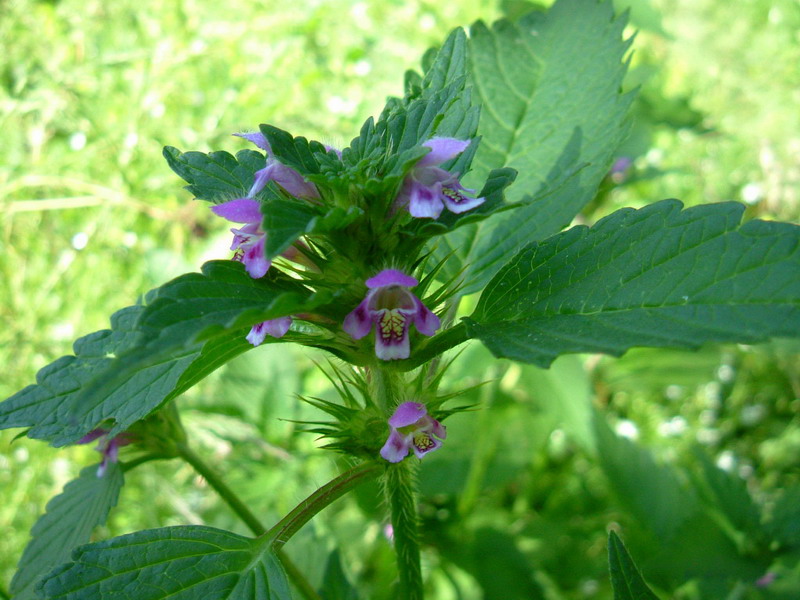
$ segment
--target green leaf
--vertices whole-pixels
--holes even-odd
[[[124,482],[122,471],[117,463],[109,463],[103,477],[97,477],[97,466],[84,468],[78,478],[68,483],[62,492],[48,502],[45,514],[41,516],[31,530],[32,539],[25,548],[10,586],[10,590],[16,600],[35,600],[34,588],[37,582],[53,568],[69,560],[71,550],[77,546],[86,543],[95,527],[104,523],[111,508],[116,505],[120,490]]]
[[[342,567],[340,554],[338,549],[334,549],[329,555],[326,564],[321,587],[319,591],[320,597],[324,600],[358,600],[358,591],[354,588],[348,579]]]
[[[595,436],[597,441],[597,455],[601,466],[621,502],[633,516],[640,527],[652,533],[654,538],[665,543],[671,541],[680,527],[700,511],[700,506],[695,492],[671,465],[658,463],[648,450],[629,440],[616,435],[596,411],[594,417]]]
[[[658,600],[657,596],[652,592],[644,581],[622,542],[612,530],[609,534],[608,545],[609,567],[611,580],[614,591],[614,600]]]
[[[99,331],[75,341],[75,356],[62,357],[39,371],[36,384],[27,387],[0,404],[0,429],[29,426],[28,437],[48,440],[57,446],[73,443],[106,419],[113,419],[112,436],[125,430],[189,388],[220,366],[252,347],[244,338],[253,324],[269,319],[308,311],[330,302],[333,296],[329,293],[312,294],[307,288],[291,280],[278,281],[273,275],[255,281],[246,274],[240,262],[216,261],[205,265],[203,274],[184,275],[149,293],[147,306],[132,306],[117,312],[111,318],[112,329]],[[290,333],[281,340],[319,342],[315,335]],[[266,343],[278,341],[268,337]]]
[[[598,445],[597,457],[619,501],[633,516],[630,527],[631,539],[636,539],[646,561],[641,565],[650,582],[670,590],[695,577],[708,582],[714,581],[721,584],[734,579],[754,581],[768,566],[768,555],[744,555],[729,534],[720,527],[719,520],[707,512],[699,500],[697,492],[683,472],[669,464],[657,462],[649,450],[614,434],[596,412],[595,428]]]
[[[484,291],[472,316],[465,320],[469,335],[481,339],[497,357],[506,357],[547,367],[560,353],[597,352],[619,355],[634,346],[665,346],[695,348],[709,341],[753,343],[773,337],[798,337],[800,327],[800,228],[794,225],[756,220],[740,224],[744,206],[731,203],[698,206],[681,211],[682,203],[669,199],[638,210],[621,209],[590,228],[580,226],[525,248],[498,273]]]
[[[303,137],[294,137],[289,133],[272,125],[262,124],[260,130],[267,140],[273,153],[278,161],[294,169],[303,175],[312,175],[320,173],[320,164],[314,153],[324,154],[327,152],[325,148],[320,142],[310,141]]]
[[[181,526],[142,531],[81,547],[73,552],[72,561],[51,572],[36,591],[51,600],[88,600],[98,598],[117,598],[121,600],[192,600],[198,598],[205,600],[292,600],[284,569],[275,555],[250,539],[228,532],[204,526]]]
[[[262,227],[266,234],[266,254],[268,259],[274,258],[284,251],[302,235],[310,235],[324,233],[342,229],[351,224],[363,214],[362,210],[354,206],[347,209],[336,207],[325,210],[306,202],[301,202],[276,197],[264,204],[262,211],[263,217]]]
[[[715,465],[702,450],[696,449],[693,454],[702,470],[696,485],[700,490],[710,510],[721,512],[731,525],[754,541],[762,535],[761,516],[759,509],[749,494],[745,481],[733,473],[726,472]]]
[[[423,97],[431,97],[434,93],[446,88],[452,84],[460,82],[465,76],[467,71],[467,38],[462,28],[456,28],[449,35],[439,51],[432,51],[423,58],[423,67],[425,72],[421,85],[421,92]]]
[[[255,172],[265,167],[266,159],[261,153],[251,150],[241,150],[235,157],[224,151],[213,152],[208,154],[194,151],[182,153],[176,148],[167,145],[163,150],[163,155],[174,172],[191,185],[185,187],[197,198],[217,203],[245,196],[253,184]]]
[[[473,139],[477,130],[480,108],[472,103],[470,91],[464,89],[466,80],[466,51],[467,45],[465,32],[459,28],[452,32],[428,68],[419,88],[412,85],[413,91],[403,99],[391,98],[375,124],[371,118],[363,125],[360,133],[343,152],[343,161],[347,169],[347,176],[367,188],[371,194],[381,197],[387,194],[395,194],[401,179],[424,153],[420,153],[420,145],[432,137],[455,137],[461,139]],[[467,150],[461,160],[443,166],[463,173],[467,170],[473,153]]]
[[[141,305],[121,309],[111,317],[111,330],[102,330],[78,339],[74,345],[75,356],[62,357],[37,372],[37,384],[28,386],[0,404],[0,429],[16,427],[30,427],[27,437],[51,440],[65,437],[75,441],[112,413],[104,413],[77,425],[71,417],[70,409],[82,391],[98,374],[109,368],[115,356],[133,348],[141,337],[134,325],[145,310]],[[123,383],[109,394],[106,400],[108,406],[125,406],[129,397],[139,396],[157,404],[168,398],[184,374],[199,357],[199,347],[167,362],[153,365],[138,372],[136,377]],[[114,417],[126,427],[137,419],[129,420],[124,412],[114,411]]]
[[[113,417],[120,432],[187,390],[217,368],[252,347],[245,339],[246,329],[232,331],[178,353],[161,363],[139,369],[115,389],[108,391],[102,402],[103,412],[87,415],[79,422],[75,421],[72,410],[80,394],[96,377],[110,366],[115,350],[124,347],[132,347],[133,340],[117,344],[113,340],[121,335],[132,340],[138,339],[131,322],[120,317],[131,311],[140,312],[144,307],[130,307],[112,315],[112,330],[99,331],[75,342],[76,356],[63,357],[42,369],[37,375],[37,384],[29,386],[0,404],[0,429],[16,427],[29,427],[26,436],[35,439],[55,440],[56,445],[73,442],[100,423],[105,418]],[[139,402],[130,402],[130,398],[138,398]]]
[[[182,391],[203,376],[246,349],[246,342],[240,340],[251,326],[262,321],[313,310],[332,301],[333,295],[328,292],[312,293],[299,283],[271,272],[261,279],[254,280],[246,273],[242,264],[235,261],[212,261],[203,265],[203,272],[183,275],[148,294],[147,304],[134,325],[136,337],[133,344],[104,364],[75,396],[70,409],[71,420],[78,423],[78,427],[59,432],[52,443],[56,445],[71,443],[102,420],[113,417],[115,423],[109,434],[113,436],[149,414],[177,391]],[[148,374],[159,368],[169,369],[165,381],[154,382]],[[281,341],[295,340],[292,334],[287,334]]]
[[[483,106],[478,132],[482,140],[465,185],[475,188],[494,169],[505,165],[520,172],[508,195],[509,202],[528,200],[527,205],[514,212],[485,222],[474,233],[473,239],[460,256],[468,266],[466,294],[479,290],[501,267],[507,258],[532,241],[546,238],[569,224],[577,213],[593,198],[613,159],[615,150],[628,132],[626,115],[634,95],[619,91],[628,65],[622,60],[630,44],[622,39],[625,18],[614,18],[611,2],[585,2],[581,0],[559,0],[545,13],[530,13],[516,24],[504,19],[489,28],[479,21],[469,31],[470,80],[477,102]]]
[[[774,538],[781,544],[789,548],[800,549],[800,485],[795,484],[780,491],[772,511],[771,519],[767,522],[767,527]]]

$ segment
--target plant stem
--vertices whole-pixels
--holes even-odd
[[[379,463],[364,463],[349,470],[321,487],[304,500],[272,528],[260,537],[266,542],[271,543],[273,548],[277,550],[284,544],[304,525],[315,515],[331,503],[352,489],[364,482],[377,476],[382,467]]]
[[[177,447],[180,457],[190,464],[210,485],[251,530],[255,535],[262,535],[266,529],[244,503],[227,485],[218,474],[185,444],[178,444]]]
[[[424,596],[422,580],[418,534],[418,522],[414,489],[414,477],[411,460],[404,460],[386,469],[385,490],[390,507],[395,551],[397,555],[401,593],[400,597],[406,600],[422,600]]]
[[[471,338],[463,321],[436,335],[422,347],[414,352],[411,357],[397,365],[397,370],[409,371],[425,364],[444,352],[465,342]]]
[[[174,458],[174,456],[165,454],[147,454],[125,462],[121,462],[120,466],[124,474],[125,473],[143,464],[151,461]]]
[[[266,532],[266,528],[233,491],[227,485],[218,474],[187,446],[182,443],[177,445],[179,456],[188,462],[209,484],[241,519],[256,536],[261,536]],[[321,598],[302,573],[283,550],[277,550],[278,556],[293,584],[306,600],[321,600]]]
[[[368,369],[369,375],[370,387],[370,391],[379,409],[383,411],[388,417],[400,402],[403,384],[404,384],[401,374],[378,367],[371,367]]]

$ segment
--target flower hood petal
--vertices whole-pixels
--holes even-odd
[[[396,269],[385,269],[365,282],[367,287],[372,289],[394,285],[399,285],[405,287],[416,287],[420,282],[415,278],[404,273]]]
[[[459,140],[455,138],[443,137],[437,137],[426,141],[422,145],[431,149],[431,151],[421,159],[416,166],[421,167],[441,164],[446,161],[453,158],[465,150],[470,144],[470,140]]]
[[[211,207],[212,212],[232,222],[239,223],[260,223],[263,218],[259,209],[259,203],[255,200],[251,198],[239,198]]]
[[[273,180],[290,194],[298,198],[319,199],[320,195],[315,185],[305,180],[302,175],[292,168],[277,162],[273,162],[264,169],[265,173],[262,188],[268,180]]]
[[[404,402],[398,406],[388,421],[389,425],[396,428],[412,425],[427,415],[426,407],[423,404],[414,402]]]
[[[271,158],[273,156],[271,148],[269,143],[263,134],[259,132],[255,132],[251,133],[241,132],[243,133],[235,133],[232,135],[246,139],[254,144],[258,147],[266,151]]]

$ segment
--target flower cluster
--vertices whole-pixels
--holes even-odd
[[[369,290],[365,299],[345,318],[343,329],[358,341],[375,328],[375,353],[382,360],[406,359],[410,353],[408,334],[411,322],[422,335],[431,336],[440,326],[440,320],[408,289],[419,285],[416,279],[395,269],[385,269],[365,282]],[[276,159],[268,141],[262,133],[236,133],[267,152],[266,166],[254,174],[254,181],[246,197],[234,199],[211,207],[215,214],[240,226],[232,228],[234,259],[243,263],[250,276],[256,279],[263,277],[272,265],[265,252],[266,234],[262,228],[262,216],[257,196],[271,180],[295,198],[317,201],[321,198],[318,189],[294,169],[281,163]],[[457,156],[467,148],[470,142],[453,138],[440,137],[430,139],[422,145],[431,151],[418,161],[405,178],[393,206],[406,208],[414,218],[438,218],[445,207],[452,212],[461,213],[480,205],[485,199],[475,197],[459,183],[458,176],[442,169],[439,165]],[[254,324],[246,339],[255,346],[261,344],[267,336],[281,338],[289,329],[293,318],[287,316]]]

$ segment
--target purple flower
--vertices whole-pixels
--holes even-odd
[[[247,195],[248,198],[253,198],[264,188],[269,181],[274,181],[290,194],[298,198],[319,199],[320,195],[315,185],[306,181],[296,170],[277,161],[265,136],[260,133],[239,133],[234,135],[241,137],[250,141],[260,148],[266,151],[267,157],[267,163],[265,167],[254,174],[254,182]]]
[[[609,175],[613,182],[618,184],[622,183],[626,180],[633,165],[633,161],[630,157],[622,156],[617,158],[610,168]]]
[[[386,460],[393,463],[401,462],[408,454],[409,450],[413,450],[416,457],[421,459],[426,454],[440,447],[446,436],[446,429],[435,419],[427,414],[426,407],[422,404],[414,402],[406,402],[399,405],[388,421],[392,431],[379,454]]]
[[[755,583],[756,587],[764,588],[769,587],[776,579],[778,575],[774,572],[768,572],[761,576]]]
[[[110,439],[108,437],[109,430],[100,428],[91,431],[76,442],[79,444],[88,444],[99,438],[103,438],[95,449],[102,454],[103,458],[97,470],[97,477],[103,477],[107,469],[109,462],[115,463],[118,462],[118,453],[121,446],[129,445],[134,441],[132,437],[126,433],[122,433]]]
[[[408,333],[409,325],[412,321],[420,333],[427,336],[432,336],[440,326],[440,319],[422,303],[408,288],[418,286],[418,280],[395,269],[385,269],[365,282],[369,290],[365,298],[345,319],[343,325],[344,330],[357,340],[366,336],[376,325],[375,350],[377,357],[383,360],[403,359],[408,358],[410,351]]]
[[[284,336],[290,328],[292,321],[292,316],[287,316],[265,321],[254,325],[246,338],[253,346],[257,346],[261,344],[268,335],[274,338],[280,338]]]
[[[407,206],[411,216],[422,218],[438,218],[445,206],[453,213],[461,213],[476,207],[484,202],[484,198],[473,198],[468,194],[474,194],[474,190],[465,189],[458,181],[458,176],[436,166],[458,155],[468,147],[471,142],[441,137],[428,140],[422,144],[432,150],[421,158],[404,180],[396,201],[398,206]]]
[[[259,203],[251,198],[240,198],[211,207],[214,213],[232,222],[245,224],[240,228],[231,228],[231,232],[235,235],[230,249],[235,251],[233,259],[244,263],[246,269],[252,278],[258,279],[265,275],[271,264],[265,254],[265,234],[261,228],[262,216],[259,209]]]

